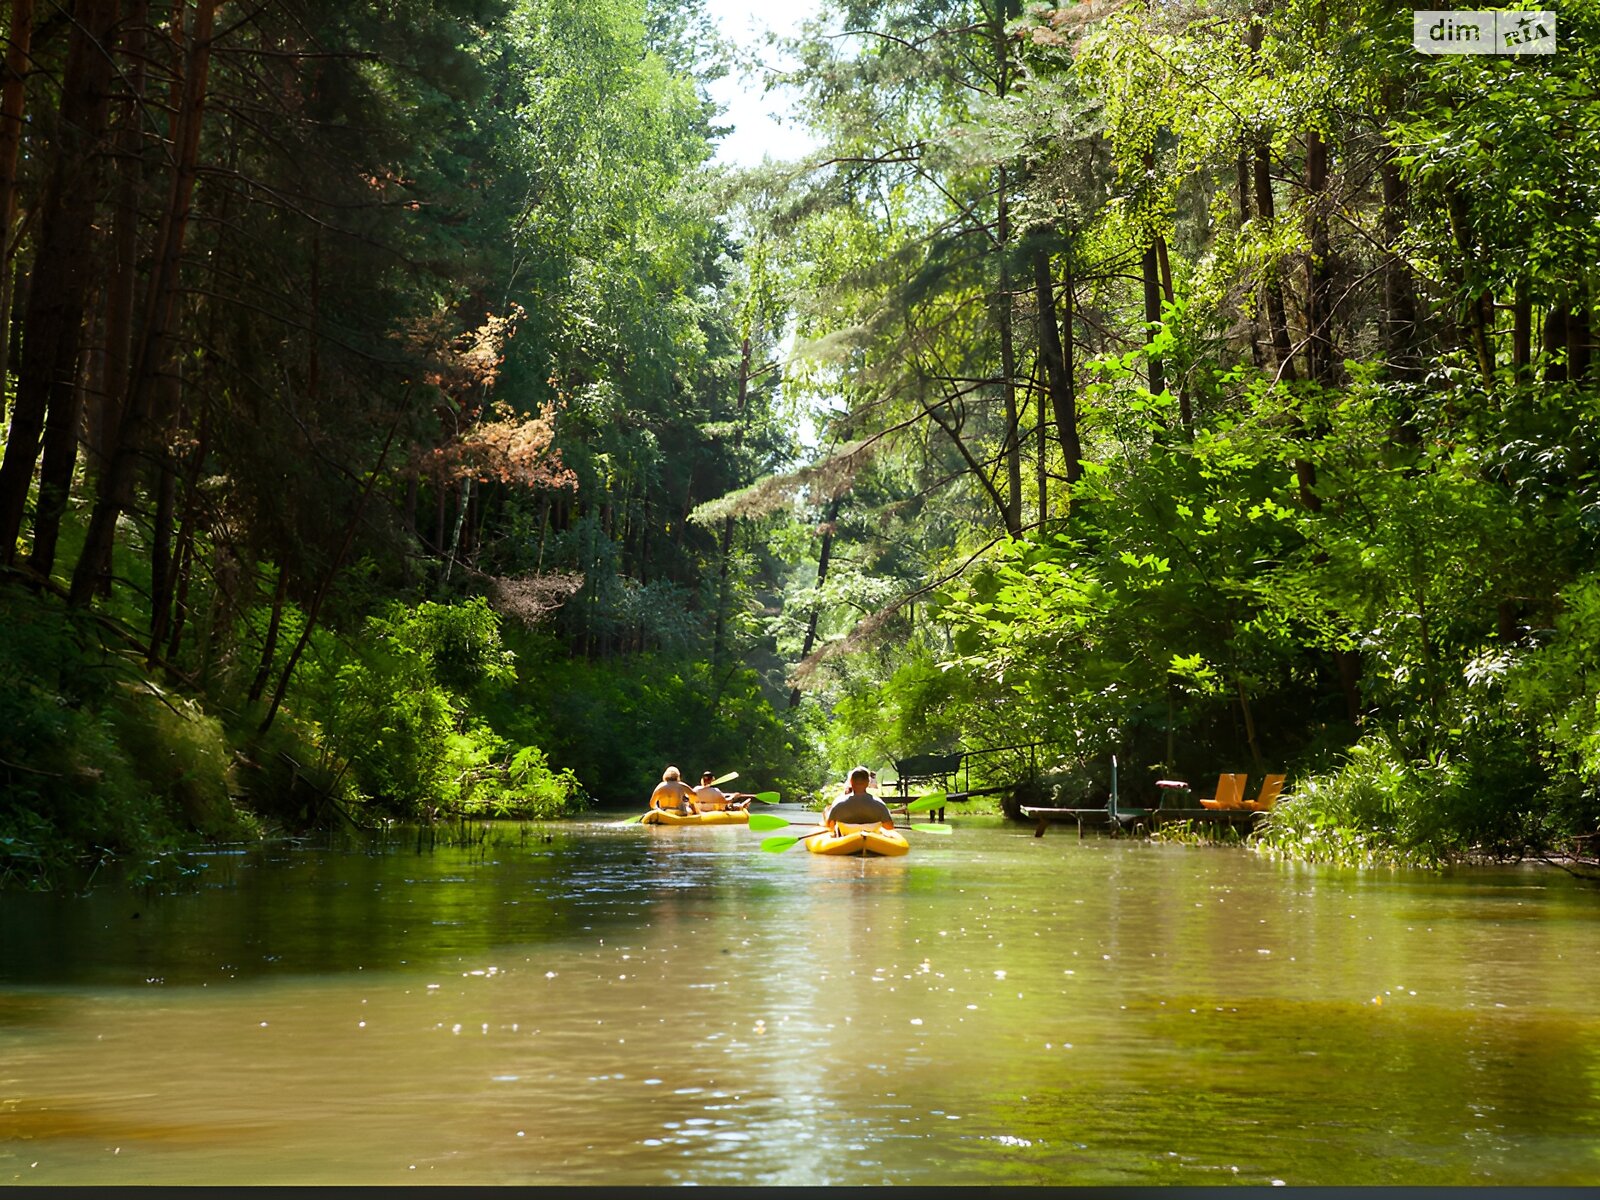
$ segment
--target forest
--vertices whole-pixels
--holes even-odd
[[[856,762],[998,746],[984,770],[1062,804],[1105,797],[1113,754],[1125,796],[1152,797],[1156,778],[1285,771],[1286,794],[1250,842],[1265,854],[1348,863],[1540,855],[1594,858],[1600,838],[1600,2],[1562,5],[1555,54],[1418,54],[1409,10],[1363,0],[820,0],[773,76],[820,147],[806,158],[735,170],[714,160],[723,116],[707,91],[734,56],[701,0],[5,0],[0,122],[0,886],[54,887],[101,862],[324,828],[641,806],[665,765],[728,772],[796,798],[822,792]]]

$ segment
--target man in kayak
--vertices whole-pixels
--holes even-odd
[[[679,768],[669,765],[664,771],[661,782],[653,789],[649,808],[675,812],[685,816],[696,812],[694,791],[681,781]]]
[[[822,823],[831,826],[839,822],[857,825],[880,823],[886,828],[893,828],[892,814],[886,804],[869,790],[871,772],[864,766],[858,766],[850,772],[847,792],[823,812]]]
[[[699,812],[747,809],[754,794],[749,793],[726,793],[712,783],[714,776],[709,770],[702,773],[700,785],[694,789],[694,798],[696,807]]]

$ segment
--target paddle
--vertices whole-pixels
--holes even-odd
[[[945,807],[948,802],[947,792],[933,792],[924,795],[917,800],[909,803],[905,807],[907,813],[916,813]]]
[[[792,822],[782,817],[770,814],[758,813],[752,813],[749,820],[749,828],[753,831],[771,831],[788,827],[793,824],[816,824],[816,822]]]
[[[797,836],[777,836],[764,839],[760,844],[760,849],[764,852],[779,853],[784,851],[804,840],[830,831],[824,828],[805,835]]]

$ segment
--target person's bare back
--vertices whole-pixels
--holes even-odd
[[[650,799],[650,808],[669,810],[685,814],[696,812],[694,791],[681,781],[679,770],[674,766],[668,766],[663,774],[662,782],[655,786]]]
[[[747,808],[752,794],[738,792],[730,793],[724,792],[712,782],[712,774],[708,771],[702,774],[700,785],[693,790],[697,809],[703,812]]]
[[[878,823],[890,828],[894,826],[891,812],[881,799],[868,790],[870,772],[864,767],[857,767],[851,773],[848,783],[849,790],[825,810],[822,820],[826,825],[842,821],[851,824],[867,824]]]

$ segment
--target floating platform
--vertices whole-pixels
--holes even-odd
[[[1265,810],[1161,807],[1149,809],[1125,809],[1109,803],[1101,806],[1074,808],[1023,806],[1019,809],[1023,817],[1036,822],[1035,837],[1042,837],[1051,824],[1076,824],[1080,838],[1086,829],[1109,828],[1116,832],[1147,833],[1163,825],[1190,821],[1199,825],[1224,826],[1247,831],[1253,829]]]

